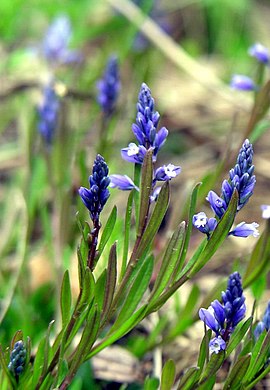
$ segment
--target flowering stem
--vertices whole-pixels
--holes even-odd
[[[99,219],[97,219],[93,221],[94,225],[94,227],[91,233],[91,246],[89,250],[88,256],[87,265],[91,271],[93,271],[95,267],[96,250],[98,242],[98,237],[101,226]]]

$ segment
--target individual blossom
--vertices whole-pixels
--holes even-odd
[[[270,219],[270,205],[263,205],[261,206],[262,214],[262,218],[266,219]]]
[[[229,235],[232,235],[238,237],[245,237],[245,238],[249,236],[258,237],[259,235],[257,228],[259,226],[258,224],[254,222],[249,224],[244,222],[242,222],[236,226],[233,230],[229,232]]]
[[[53,63],[65,64],[68,63],[77,62],[81,60],[81,56],[78,51],[68,49],[70,43],[72,32],[71,26],[69,18],[65,15],[62,15],[55,18],[52,23],[49,27],[45,35],[42,46],[43,48],[43,54],[47,61]]]
[[[240,274],[238,272],[234,272],[229,278],[226,291],[222,293],[222,304],[217,300],[213,301],[208,309],[201,308],[199,311],[199,318],[215,333],[215,337],[210,341],[209,346],[210,352],[219,353],[219,351],[226,349],[226,344],[228,341],[237,324],[244,318],[246,311],[245,301]]]
[[[144,157],[146,153],[146,148],[142,145],[137,146],[135,143],[130,143],[128,146],[128,147],[122,149],[121,151],[121,155],[124,160],[134,163],[141,164],[143,163]]]
[[[97,84],[98,94],[97,100],[105,116],[107,117],[111,116],[115,109],[117,99],[119,94],[120,86],[119,69],[118,60],[116,56],[111,56],[108,61],[103,77]]]
[[[139,189],[134,183],[131,178],[130,178],[126,175],[125,175],[114,174],[109,176],[110,180],[111,180],[110,185],[111,188],[117,188],[124,191],[128,190],[137,189],[135,190],[139,191]]]
[[[43,98],[42,102],[38,108],[38,114],[39,118],[38,123],[38,129],[43,138],[48,146],[52,144],[52,141],[57,127],[60,108],[60,104],[59,99],[56,93],[52,83],[50,83],[44,88],[43,93]]]
[[[97,155],[94,162],[92,174],[89,179],[90,188],[80,187],[79,194],[83,202],[89,211],[91,219],[95,223],[99,220],[99,216],[110,195],[108,188],[110,183],[110,179],[108,175],[109,170],[107,165],[104,159],[101,155]]]
[[[132,129],[135,136],[137,138],[138,144],[137,148],[143,147],[147,150],[151,148],[153,149],[153,160],[155,163],[157,156],[158,152],[165,142],[168,134],[168,130],[163,126],[159,131],[157,129],[160,117],[159,113],[155,109],[155,104],[149,88],[145,83],[143,83],[140,90],[138,98],[137,108],[136,123],[132,124]],[[126,158],[127,154],[122,152],[122,157],[128,161],[132,161]],[[142,164],[142,162],[137,162]]]
[[[259,43],[256,43],[250,47],[248,51],[248,52],[251,56],[255,58],[260,62],[264,64],[269,64],[269,59],[270,59],[269,55],[269,51],[266,47]]]
[[[262,321],[259,322],[256,327],[254,331],[254,334],[256,341],[264,330],[265,330],[268,332],[270,328],[270,303],[269,301],[266,309],[264,313]]]
[[[217,224],[217,222],[216,218],[209,218],[209,220],[204,212],[199,212],[199,213],[194,215],[192,221],[193,225],[200,231],[208,236],[208,238],[210,237],[210,233],[213,232]]]
[[[155,187],[151,195],[150,196],[150,203],[152,203],[156,201],[157,201],[159,194],[162,188],[161,186],[157,186],[159,187]]]
[[[26,357],[26,349],[23,341],[19,339],[14,345],[14,347],[10,355],[10,361],[8,365],[8,369],[12,372],[14,376],[18,376],[21,375],[24,369]]]
[[[181,170],[181,167],[173,165],[174,164],[167,164],[169,165],[164,165],[156,170],[155,173],[154,181],[168,181],[180,174]]]
[[[244,75],[237,74],[232,77],[230,84],[230,86],[234,89],[244,91],[251,91],[256,90],[257,87],[256,86],[253,80],[249,77]]]

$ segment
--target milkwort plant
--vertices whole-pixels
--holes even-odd
[[[212,194],[210,203],[216,214],[214,228],[191,255],[189,245],[200,183],[194,187],[190,199],[188,219],[179,223],[158,255],[161,259],[159,271],[154,271],[155,257],[153,243],[170,203],[170,181],[180,174],[181,168],[171,164],[156,167],[159,150],[164,146],[169,131],[164,127],[158,128],[160,117],[149,87],[143,82],[138,97],[136,120],[132,129],[137,141],[122,149],[123,159],[134,164],[134,181],[125,175],[109,175],[109,165],[101,155],[96,155],[89,181],[89,188],[81,187],[77,192],[89,212],[90,220],[83,224],[78,216],[81,241],[77,249],[79,289],[77,297],[73,297],[71,292],[69,270],[64,273],[60,295],[61,328],[56,330],[53,321],[49,324],[47,333],[36,348],[31,352],[31,344],[20,331],[16,333],[8,350],[0,349],[1,383],[3,389],[65,389],[69,387],[81,365],[131,331],[145,318],[160,309],[175,292],[194,277],[211,259],[230,233],[237,213],[249,199],[255,184],[252,161],[253,151],[249,141],[245,141],[238,156],[237,163],[231,172],[230,179],[223,183],[221,197]],[[240,274],[236,272],[230,276],[226,291],[222,295],[222,303],[216,300],[211,304],[209,309],[201,309],[200,316],[210,330],[206,331],[201,344],[197,366],[186,370],[180,379],[178,389],[194,389],[206,384],[208,389],[212,389],[216,381],[216,375],[223,362],[234,353],[234,360],[223,388],[239,388],[239,384],[244,384],[244,388],[249,389],[268,373],[270,369],[266,364],[269,350],[269,334],[263,331],[257,341],[253,335],[251,316],[242,324],[246,309]],[[123,246],[110,240],[118,218],[116,207],[113,207],[107,221],[103,222],[103,210],[110,207],[109,186],[129,191],[124,221]],[[258,275],[254,273],[254,261],[258,263],[258,246],[252,255],[243,278],[243,287],[250,285]],[[168,361],[163,368],[161,383],[173,385],[175,368],[173,361]],[[96,272],[98,262],[105,265],[101,272]],[[259,238],[259,248],[265,246],[265,242]],[[211,341],[211,329],[215,332],[215,338]],[[262,260],[268,256],[267,250],[263,253]],[[136,234],[129,234],[133,228]],[[209,344],[212,353],[209,358]],[[241,366],[241,376],[237,373]]]

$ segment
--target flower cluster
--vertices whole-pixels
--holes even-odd
[[[83,202],[89,211],[90,212],[90,216],[94,224],[98,222],[100,214],[110,195],[108,188],[110,183],[110,179],[108,176],[109,169],[104,159],[101,155],[97,155],[94,162],[92,174],[89,178],[90,190],[84,187],[80,187],[78,192]]]
[[[108,61],[107,66],[102,79],[97,83],[98,95],[97,100],[103,111],[105,116],[107,117],[111,116],[114,111],[120,88],[119,69],[118,64],[118,60],[116,56],[112,56]]]
[[[39,121],[38,122],[38,129],[45,141],[48,146],[51,145],[57,126],[60,107],[59,99],[56,93],[52,83],[51,83],[45,87],[43,93],[43,100],[41,104],[38,108]]]
[[[80,61],[81,56],[77,51],[68,49],[70,42],[72,34],[71,25],[69,20],[66,15],[61,15],[54,19],[52,23],[49,27],[45,35],[43,42],[43,54],[47,61],[51,63],[56,63],[63,64],[75,62]]]
[[[251,91],[256,90],[259,88],[258,87],[251,78],[245,75],[244,75],[237,74],[232,77],[231,84],[230,84],[232,88],[239,90],[246,91]],[[269,65],[270,63],[270,56],[269,51],[266,47],[259,43],[257,43],[252,46],[248,49],[248,54],[253,57],[260,63],[265,65]]]
[[[209,348],[211,353],[217,353],[221,350],[226,350],[226,344],[230,337],[236,326],[244,317],[246,312],[245,299],[243,292],[241,278],[239,272],[234,272],[229,278],[226,291],[222,293],[222,304],[217,300],[213,301],[208,309],[201,308],[199,311],[199,318],[215,333],[215,337],[209,342]]]
[[[159,113],[155,109],[155,104],[149,87],[143,82],[138,97],[136,121],[132,126],[133,132],[139,144],[131,143],[127,147],[122,149],[121,152],[122,158],[127,161],[136,164],[142,164],[147,150],[151,149],[153,152],[153,163],[155,163],[157,159],[157,155],[160,149],[164,145],[169,131],[164,126],[158,131],[157,129],[160,117]],[[180,174],[181,168],[172,164],[168,164],[158,168],[155,171],[152,184],[153,190],[150,200],[153,201],[157,199],[158,193],[160,190],[155,191],[154,187],[157,181],[168,181]],[[111,175],[111,187],[117,187],[122,190],[138,189],[132,181],[132,180],[125,175]]]
[[[258,339],[261,334],[264,330],[268,331],[270,328],[270,303],[269,301],[266,309],[264,313],[262,321],[259,322],[256,327],[254,331],[254,335],[256,340]]]
[[[239,152],[236,164],[234,168],[229,171],[229,179],[222,182],[221,194],[219,197],[213,190],[209,191],[207,198],[206,198],[215,214],[217,220],[221,219],[227,209],[235,189],[238,191],[238,200],[237,211],[241,210],[243,206],[247,203],[253,192],[256,181],[254,173],[254,166],[252,162],[253,158],[253,149],[252,145],[246,138]],[[205,214],[201,212],[193,216],[193,224],[196,228],[209,237],[211,233],[215,228],[217,224],[212,218],[208,219]],[[254,222],[250,224],[242,222],[228,234],[231,235],[241,237],[247,237],[251,235],[257,238],[258,234],[257,228],[258,224]]]
[[[23,371],[25,363],[26,357],[26,349],[23,341],[22,340],[18,341],[14,344],[14,347],[10,355],[10,361],[8,365],[8,369],[16,376],[20,375]]]

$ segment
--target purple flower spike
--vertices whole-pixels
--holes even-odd
[[[76,51],[68,49],[72,34],[71,26],[69,18],[65,15],[56,17],[49,27],[43,41],[43,53],[45,58],[50,62],[63,64],[73,62],[77,62],[81,60],[81,55]]]
[[[99,92],[97,99],[99,104],[101,107],[106,117],[108,117],[112,115],[115,109],[116,103],[120,89],[120,81],[119,76],[118,61],[116,56],[112,56],[109,60],[105,71],[102,79],[97,84],[97,88]]]
[[[49,147],[52,143],[56,128],[57,128],[58,119],[60,107],[59,99],[53,87],[52,83],[44,88],[43,95],[43,100],[41,104],[38,108],[39,121],[38,122],[38,129],[46,143]]]
[[[270,219],[270,205],[263,205],[261,206],[262,214],[262,218],[266,219]]]
[[[89,178],[90,190],[84,187],[80,187],[78,191],[81,198],[83,202],[88,209],[90,213],[91,218],[94,223],[99,220],[99,216],[110,195],[108,188],[110,183],[110,179],[108,176],[108,167],[104,159],[101,155],[97,155],[94,162],[92,174]]]
[[[259,226],[258,224],[254,222],[249,224],[244,222],[241,222],[241,223],[237,225],[233,231],[229,232],[229,235],[232,235],[238,237],[245,237],[245,238],[249,236],[258,237],[259,235],[257,228]]]
[[[266,47],[259,43],[257,43],[255,44],[249,48],[248,52],[251,56],[256,58],[259,62],[261,62],[268,65],[270,57],[269,56],[269,51]]]
[[[232,78],[230,85],[233,89],[235,89],[243,91],[252,91],[256,89],[256,87],[252,79],[247,76],[243,75],[234,75]]]
[[[165,165],[157,169],[155,173],[155,181],[168,181],[180,174],[181,170],[181,167],[173,165],[174,164],[167,164],[169,165]]]
[[[117,188],[124,191],[135,189],[138,191],[139,191],[139,189],[130,178],[126,175],[121,175],[115,174],[109,176],[111,181],[110,183],[110,187],[113,188]]]

